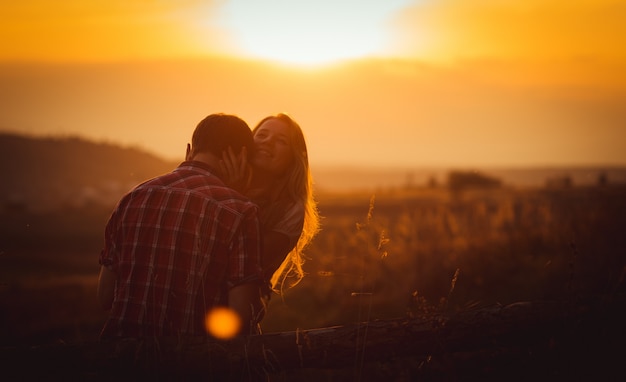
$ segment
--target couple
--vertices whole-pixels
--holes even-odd
[[[254,334],[265,311],[265,303],[272,289],[280,288],[287,278],[295,274],[297,283],[303,276],[301,251],[319,230],[319,220],[313,193],[306,144],[302,130],[297,123],[286,114],[279,114],[265,118],[251,131],[247,123],[235,115],[211,114],[198,124],[188,145],[185,161],[171,172],[140,184],[121,199],[111,216],[105,230],[105,245],[99,259],[101,267],[98,285],[98,297],[103,307],[110,312],[101,334],[102,338],[129,337],[192,336],[207,334],[205,326],[206,314],[214,307],[229,307],[239,318],[241,326],[237,334]]]

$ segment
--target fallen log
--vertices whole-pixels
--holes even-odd
[[[154,338],[1,348],[0,356],[3,374],[25,379],[57,377],[102,380],[126,378],[164,377],[230,380],[246,380],[267,379],[273,375],[303,376],[322,370],[341,371],[357,379],[376,380],[385,380],[391,373],[409,370],[412,376],[443,374],[458,380],[460,376],[494,376],[514,366],[528,373],[557,373],[560,377],[580,369],[575,360],[584,361],[589,367],[601,363],[605,371],[626,373],[622,365],[625,350],[609,351],[609,346],[623,344],[626,337],[623,324],[626,320],[624,298],[595,298],[583,303],[559,302],[524,302],[460,312],[450,315],[432,315],[422,318],[403,318],[373,321],[341,326],[257,335],[228,341],[221,341],[205,338]]]

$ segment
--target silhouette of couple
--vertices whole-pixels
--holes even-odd
[[[199,122],[187,147],[185,161],[171,172],[146,181],[133,189],[120,200],[106,225],[104,247],[99,257],[100,271],[98,286],[98,299],[110,313],[101,333],[101,338],[214,335],[207,328],[207,316],[215,308],[228,308],[234,315],[235,335],[257,334],[270,294],[279,290],[289,279],[291,286],[303,277],[301,252],[318,231],[319,225],[316,203],[313,196],[306,143],[301,127],[289,116],[283,113],[263,118],[252,131],[240,117],[226,114],[211,114]]]

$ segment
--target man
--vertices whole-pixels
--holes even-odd
[[[246,334],[262,314],[260,294],[260,240],[257,207],[245,197],[225,185],[218,170],[222,153],[230,147],[237,152],[243,149],[253,152],[253,139],[250,129],[244,121],[233,115],[211,114],[198,124],[193,134],[191,146],[187,145],[186,160],[173,171],[139,185],[122,198],[110,218],[105,230],[105,245],[99,260],[101,267],[98,288],[98,296],[101,303],[110,313],[101,333],[101,337],[139,337],[197,335],[205,335],[205,316],[214,306],[228,306],[240,317],[242,325],[241,333]]]

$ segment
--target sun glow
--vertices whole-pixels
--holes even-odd
[[[343,60],[381,54],[387,41],[385,30],[385,23],[391,15],[407,4],[408,0],[392,0],[383,2],[344,0],[299,1],[295,0],[258,0],[253,2],[244,0],[231,0],[223,11],[225,27],[230,29],[234,35],[242,55],[286,63],[302,65],[314,65],[325,64]]]

